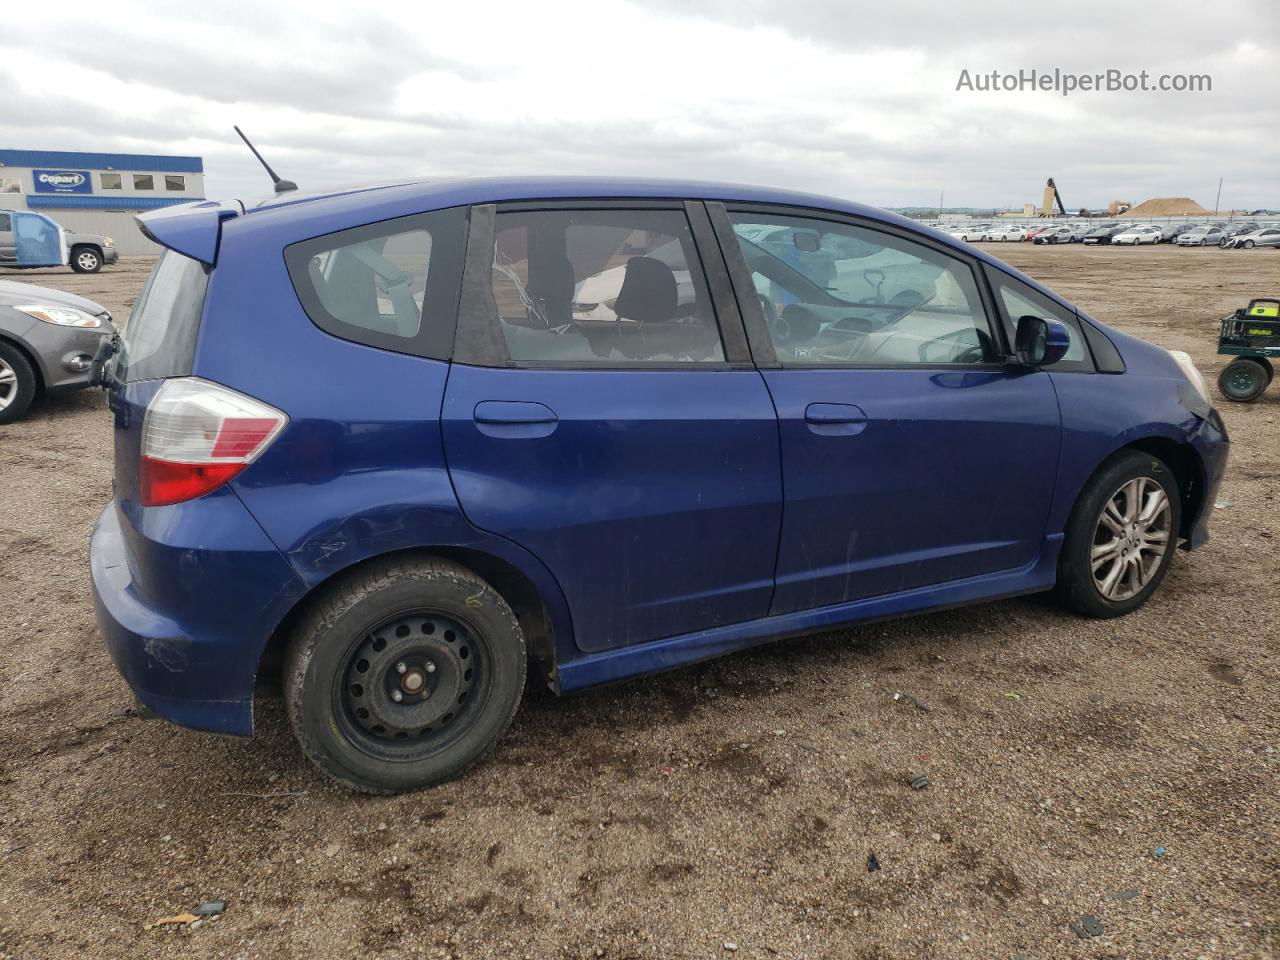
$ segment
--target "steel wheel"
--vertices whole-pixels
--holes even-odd
[[[436,611],[425,610],[396,616],[375,628],[355,644],[333,688],[335,713],[349,738],[371,757],[395,761],[417,761],[440,750],[467,728],[471,715],[480,711],[488,691],[491,658],[486,644],[476,629],[456,618]]]
[[[16,397],[18,392],[18,381],[16,371],[0,356],[0,411],[6,410]]]
[[[1153,479],[1141,477],[1126,481],[1108,500],[1097,521],[1090,558],[1094,584],[1101,595],[1112,601],[1123,601],[1135,596],[1148,584],[1160,566],[1171,540],[1172,513],[1169,500],[1163,487]]]

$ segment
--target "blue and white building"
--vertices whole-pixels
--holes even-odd
[[[159,253],[159,248],[142,235],[133,219],[137,213],[204,198],[203,161],[201,157],[6,149],[0,149],[0,209],[29,210],[43,213],[71,231],[111,236],[121,256]]]

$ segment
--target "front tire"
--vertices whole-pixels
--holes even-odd
[[[1155,456],[1128,450],[1105,464],[1085,486],[1068,523],[1059,564],[1057,592],[1061,602],[1078,613],[1095,618],[1110,618],[1126,614],[1145,604],[1163,579],[1172,560],[1181,519],[1181,498],[1175,479],[1166,464]]]
[[[296,628],[285,661],[284,684],[286,708],[297,739],[310,760],[331,777],[355,789],[373,793],[392,793],[423,788],[457,777],[491,751],[508,728],[519,705],[526,675],[525,640],[510,606],[489,584],[462,566],[445,560],[416,558],[376,562],[339,582]]]
[[[71,252],[70,263],[73,270],[78,273],[94,273],[99,272],[103,264],[102,255],[95,248],[82,246],[74,248]]]
[[[1244,249],[1250,249],[1254,248],[1255,244],[1254,240],[1245,240],[1242,245]]]
[[[26,356],[17,347],[0,340],[0,425],[20,419],[28,410],[35,396],[37,384],[36,375]]]

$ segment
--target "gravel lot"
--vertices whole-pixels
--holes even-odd
[[[1139,613],[1109,623],[1077,619],[1031,597],[784,643],[677,672],[561,700],[534,690],[495,755],[460,783],[392,799],[356,796],[323,782],[296,751],[279,702],[263,701],[255,741],[212,738],[139,716],[97,637],[89,596],[86,543],[93,520],[110,495],[110,425],[99,395],[90,391],[36,406],[29,419],[0,433],[0,957],[453,957],[1170,958],[1275,956],[1280,943],[1279,708],[1280,387],[1253,405],[1221,404],[1235,445],[1208,547],[1177,559],[1162,592]],[[1280,294],[1280,257],[1273,251],[1048,248],[1006,243],[995,251],[1119,328],[1192,354],[1211,383],[1223,363],[1215,354],[1217,319],[1254,296]],[[4,275],[88,295],[124,317],[151,264],[138,259],[91,277],[56,271]],[[144,930],[144,924],[212,898],[227,899],[226,915],[191,931]],[[1102,923],[1102,935],[1084,941],[1067,926],[1087,913]],[[907,781],[924,771],[932,783],[914,791]]]

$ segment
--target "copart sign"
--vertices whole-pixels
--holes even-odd
[[[34,193],[67,193],[86,194],[92,192],[92,184],[89,171],[34,169],[33,174]]]

